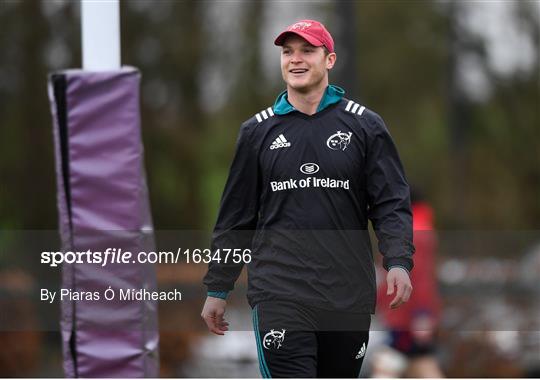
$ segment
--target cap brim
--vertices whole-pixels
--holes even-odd
[[[306,33],[299,32],[293,31],[285,31],[278,35],[279,36],[275,39],[274,44],[277,46],[283,46],[283,44],[285,40],[289,34],[293,34],[297,35],[305,40],[312,45],[317,47],[325,45],[323,43],[314,37]]]

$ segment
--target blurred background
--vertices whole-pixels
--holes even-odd
[[[150,201],[156,230],[212,230],[240,123],[272,104],[283,87],[279,66],[279,48],[273,45],[273,38],[288,25],[302,17],[321,20],[336,39],[337,64],[329,81],[345,88],[349,97],[382,115],[398,147],[409,181],[420,188],[433,210],[439,242],[433,271],[442,301],[437,357],[445,375],[455,377],[520,377],[540,374],[540,110],[540,1],[238,1],[125,0],[121,2],[121,62],[141,70],[141,116]],[[0,0],[0,239],[6,239],[7,231],[35,230],[54,231],[57,227],[56,191],[51,118],[46,88],[48,74],[56,70],[81,67],[80,4],[74,0]],[[183,308],[193,313],[179,313],[167,304],[160,305],[160,325],[189,324],[197,328],[177,330],[165,326],[161,333],[161,375],[168,377],[258,377],[255,344],[250,331],[237,331],[220,340],[207,336],[198,315],[205,296],[200,280],[206,268],[158,267],[158,280],[163,288],[180,282],[189,291]],[[40,317],[32,295],[42,281],[26,266],[28,258],[18,256],[16,261],[4,250],[0,254],[0,321],[25,318],[26,331],[0,331],[0,376],[62,376],[60,338],[53,329],[34,327]],[[243,293],[244,276],[231,302],[229,319],[250,319]],[[16,309],[9,305],[9,299],[19,299]]]

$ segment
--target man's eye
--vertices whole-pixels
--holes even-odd
[[[313,51],[313,49],[306,49],[305,48],[304,53],[312,53]]]

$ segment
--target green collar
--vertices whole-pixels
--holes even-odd
[[[316,112],[320,112],[329,106],[338,102],[339,102],[346,92],[341,88],[337,86],[333,85],[329,85],[326,89],[324,94],[318,107]],[[286,90],[279,94],[274,104],[273,109],[274,113],[278,115],[284,115],[297,110],[288,102],[287,93]]]

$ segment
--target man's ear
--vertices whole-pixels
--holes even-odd
[[[329,53],[326,58],[326,67],[328,70],[332,69],[335,64],[337,58],[336,53]]]

